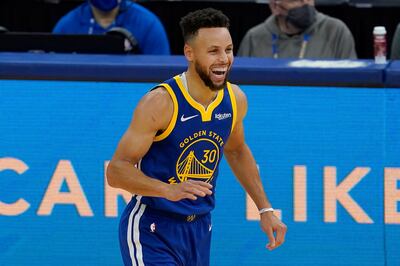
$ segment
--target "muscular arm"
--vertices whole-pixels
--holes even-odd
[[[238,180],[253,200],[258,208],[259,209],[272,207],[265,194],[254,158],[244,139],[244,130],[242,120],[246,110],[243,108],[247,108],[244,104],[240,104],[241,99],[238,99],[238,118],[236,125],[224,148],[224,154],[231,168]],[[239,110],[240,107],[243,110]]]
[[[143,97],[136,108],[131,122],[127,130],[120,141],[114,155],[107,168],[107,179],[110,186],[120,188],[128,191],[132,193],[144,196],[163,197],[175,201],[185,198],[196,200],[197,196],[203,196],[211,194],[211,185],[203,182],[192,181],[179,184],[180,185],[170,185],[159,180],[145,175],[142,171],[134,167],[147,152],[151,146],[155,136],[158,131],[166,129],[172,117],[173,111],[173,103],[167,91],[162,88],[157,88]]]
[[[233,172],[241,184],[253,200],[259,209],[266,208],[270,208],[271,204],[268,199],[264,191],[255,160],[249,148],[245,142],[244,135],[243,119],[247,111],[247,101],[245,95],[237,86],[233,86],[233,87],[237,101],[237,113],[238,113],[236,125],[224,148],[224,154]],[[270,242],[267,246],[270,249],[274,249],[283,243],[286,230],[286,226],[271,212],[266,212],[261,215],[261,226],[264,232],[268,235]],[[276,240],[273,233],[276,232]]]

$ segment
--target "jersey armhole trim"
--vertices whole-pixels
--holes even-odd
[[[232,108],[232,113],[233,113],[232,117],[232,121],[231,132],[232,132],[236,124],[237,114],[237,109],[236,98],[230,83],[228,81],[227,83],[227,87],[229,94],[231,102]]]
[[[169,94],[173,102],[173,114],[168,126],[165,131],[161,134],[157,136],[154,137],[154,142],[157,142],[163,140],[168,137],[174,128],[176,124],[178,113],[178,104],[176,96],[173,90],[169,84],[164,83],[159,85],[160,86],[165,88]]]

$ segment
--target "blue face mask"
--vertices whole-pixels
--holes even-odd
[[[112,10],[113,9],[118,6],[121,0],[90,0],[89,3],[98,9],[102,11],[103,11],[107,12]]]

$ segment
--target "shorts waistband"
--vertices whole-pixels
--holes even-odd
[[[155,209],[148,206],[146,206],[145,214],[146,213],[151,214],[157,216],[165,217],[175,219],[180,221],[191,222],[195,221],[207,215],[208,215],[208,213],[200,214],[196,214],[186,215],[170,212],[162,210]]]

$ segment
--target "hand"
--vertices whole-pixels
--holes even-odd
[[[267,249],[272,250],[278,247],[284,243],[285,237],[287,230],[287,229],[286,225],[277,218],[273,213],[274,212],[266,212],[262,214],[261,215],[261,226],[262,230],[266,233],[269,239],[269,243],[266,246]]]
[[[198,196],[203,197],[207,195],[211,195],[212,191],[211,190],[213,186],[210,184],[202,181],[186,180],[188,181],[177,184],[174,184],[168,185],[168,187],[165,198],[172,201],[178,201],[183,199],[187,199],[196,200]]]

